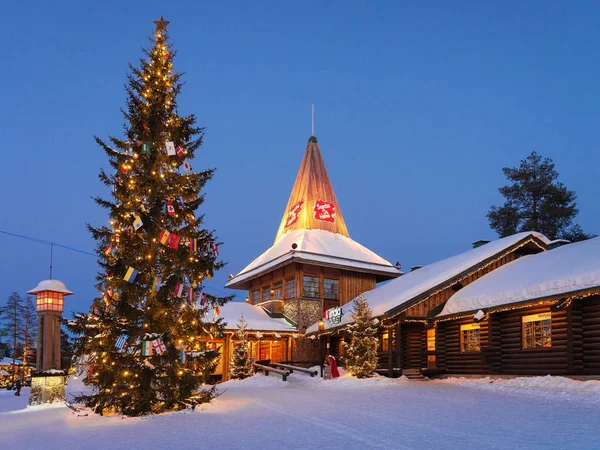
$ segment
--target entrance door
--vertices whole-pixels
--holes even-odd
[[[419,369],[423,367],[425,363],[422,359],[422,355],[424,355],[423,349],[425,338],[425,332],[424,325],[420,323],[403,323],[401,328],[403,337],[402,342],[402,346],[403,362],[402,367],[405,369]]]

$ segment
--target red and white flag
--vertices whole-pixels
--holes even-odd
[[[176,150],[176,154],[181,158],[185,157],[184,156],[184,150],[182,145],[178,145],[180,146],[177,146],[175,150]]]
[[[191,173],[192,171],[192,167],[188,160],[186,158],[183,163],[183,168],[186,173]]]
[[[153,341],[152,342],[153,347],[156,353],[160,355],[164,354],[166,352],[166,348],[162,340],[160,338]]]
[[[219,256],[219,252],[218,245],[214,243],[211,244],[213,254],[216,256]]]
[[[166,207],[168,215],[171,216],[175,216],[176,214],[176,212],[173,204],[171,201],[167,201],[166,203]]]
[[[181,297],[182,293],[183,295],[183,290],[184,288],[182,283],[177,283],[177,284],[174,291],[174,295],[177,297]]]
[[[187,288],[187,298],[189,303],[192,304],[193,304],[195,295],[192,287],[188,287],[190,288]]]

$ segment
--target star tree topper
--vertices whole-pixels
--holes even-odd
[[[171,22],[169,21],[164,20],[162,16],[161,16],[159,20],[153,21],[156,25],[157,30],[166,30],[167,25]]]

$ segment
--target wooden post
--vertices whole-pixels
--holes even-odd
[[[395,350],[396,356],[395,354],[396,365],[395,363],[396,368],[400,369],[401,371],[402,367],[402,345],[401,341],[402,341],[401,327],[401,323],[399,322],[396,326],[396,335]]]
[[[394,373],[393,344],[393,336],[394,328],[389,326],[388,331],[388,376],[389,378],[393,378]]]

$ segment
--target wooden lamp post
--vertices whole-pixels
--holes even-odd
[[[65,372],[61,371],[61,329],[60,325],[64,304],[64,297],[72,294],[60,280],[43,280],[27,294],[36,294],[36,309],[38,316],[37,362],[37,372],[32,378],[32,386],[29,404],[37,404],[50,402],[60,399],[64,399],[64,382]]]

